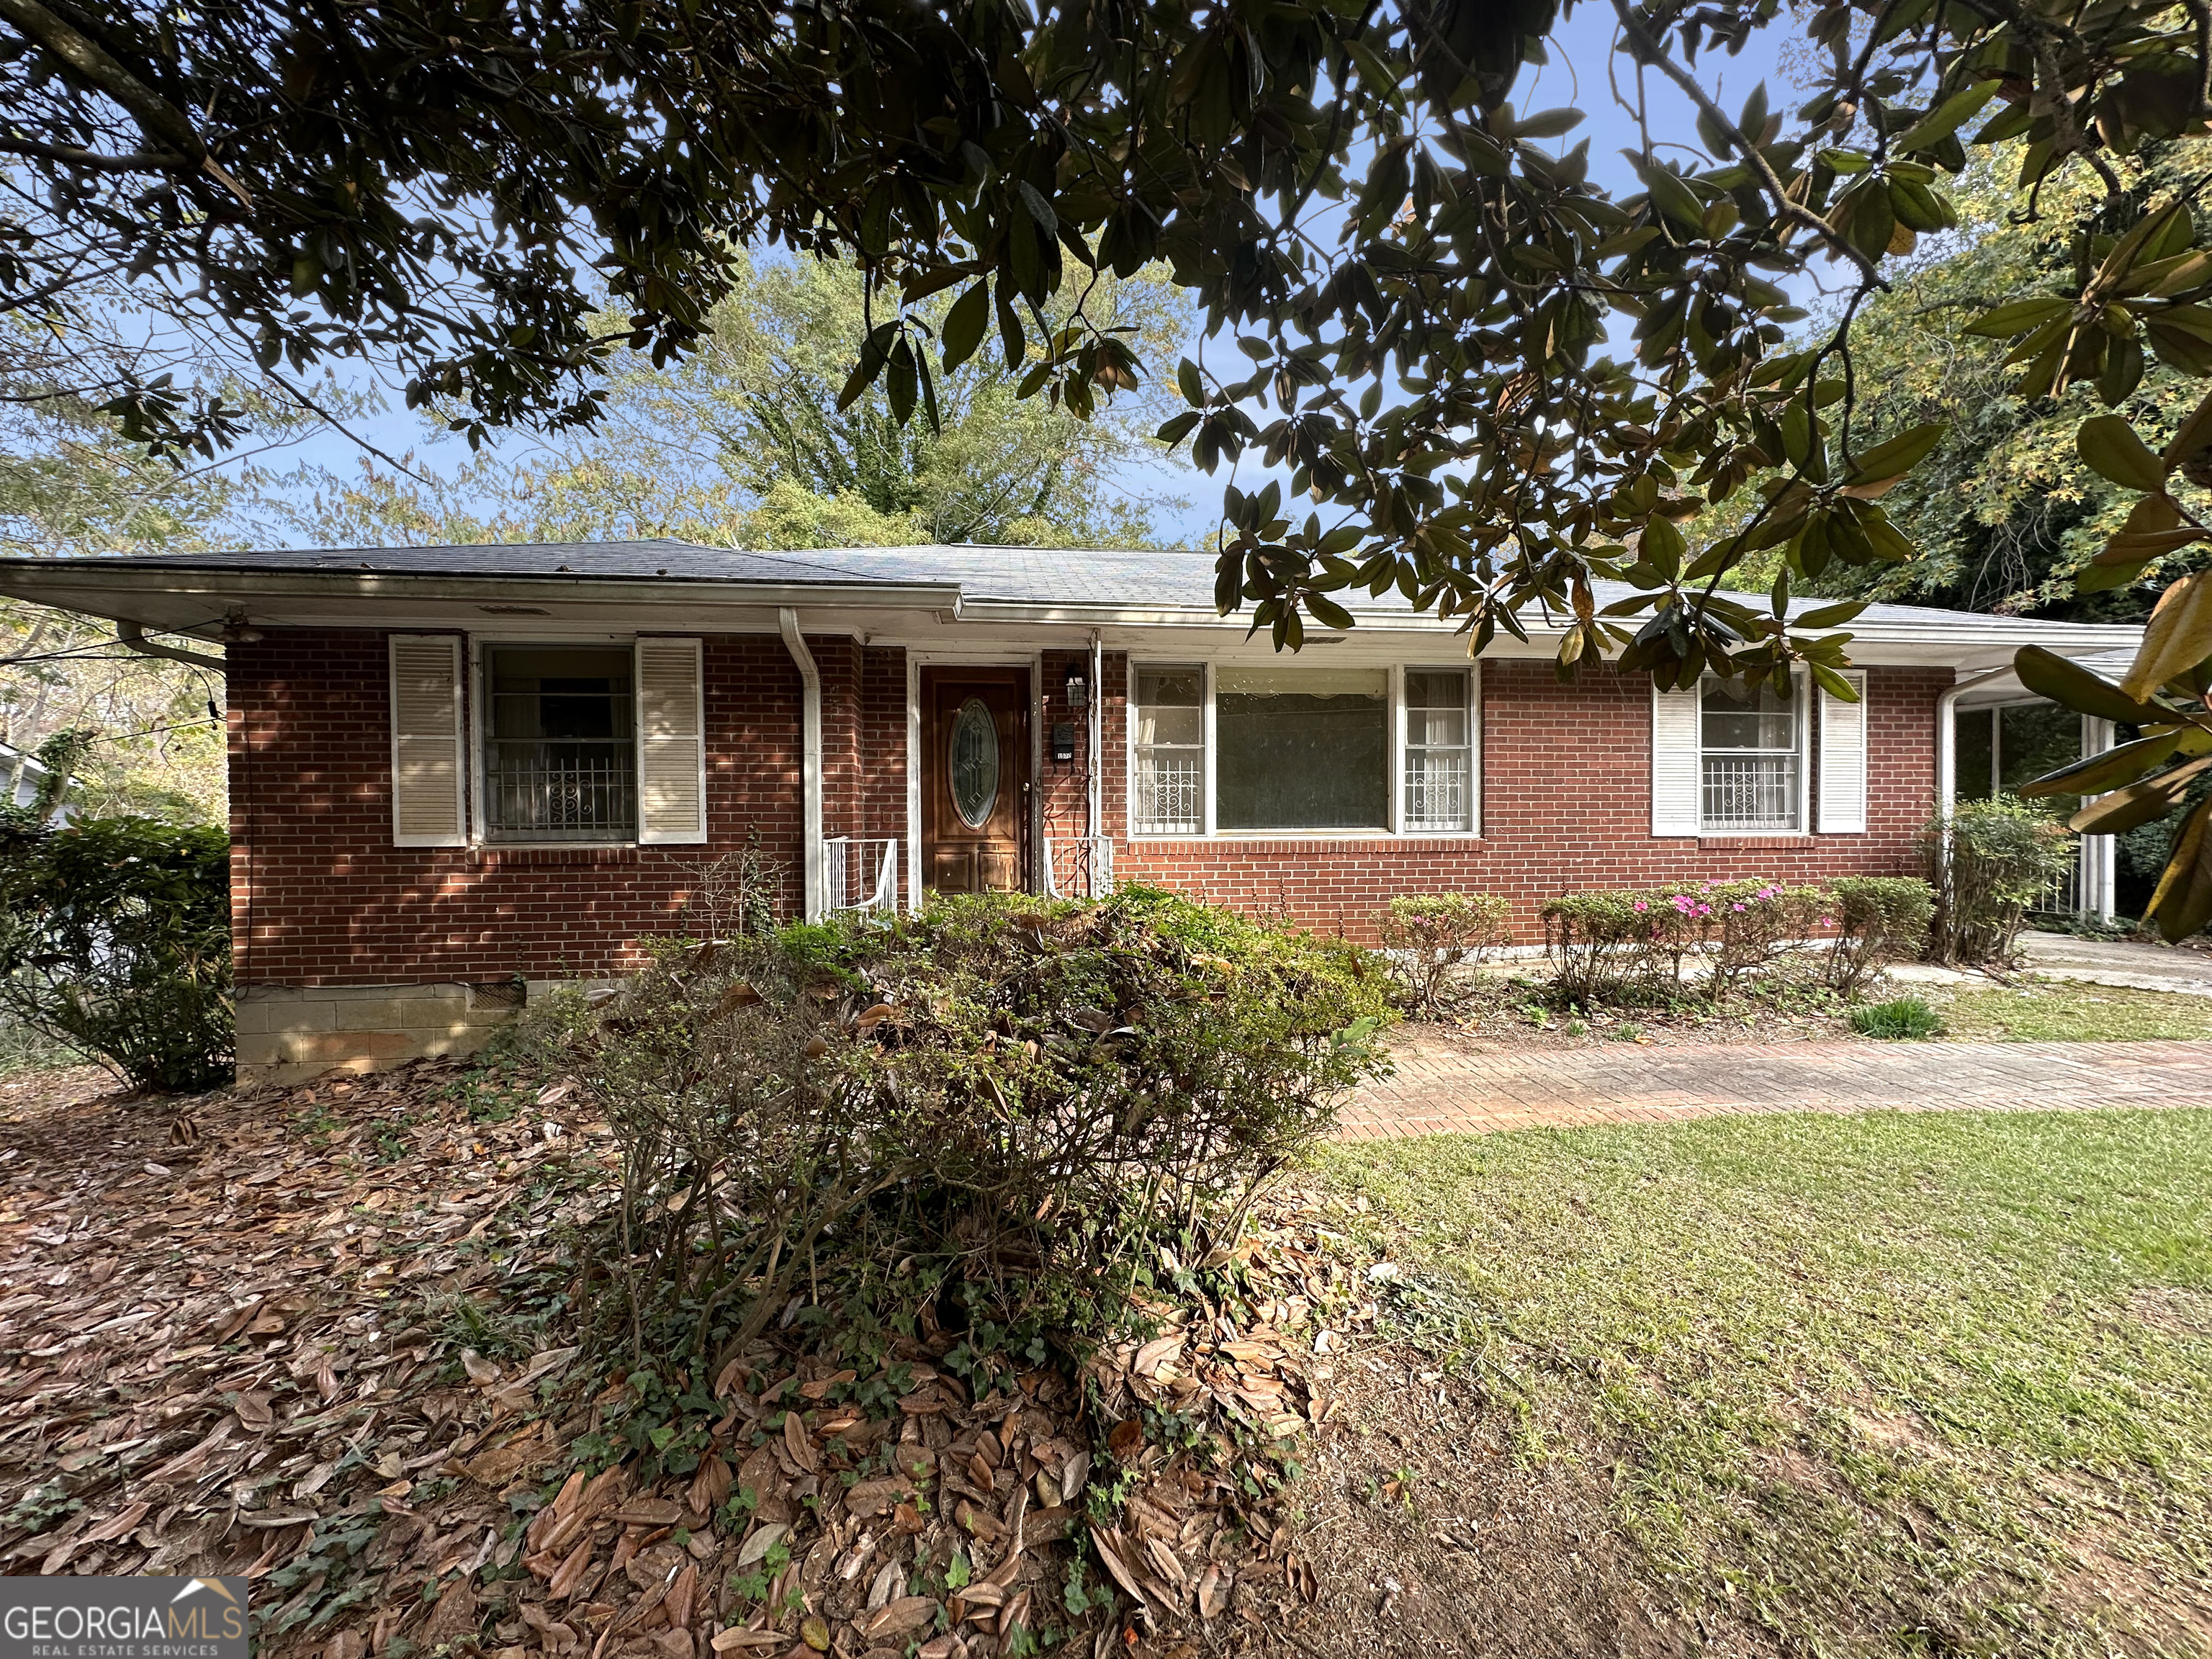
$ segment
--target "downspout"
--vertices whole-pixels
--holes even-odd
[[[803,889],[805,914],[808,921],[817,920],[826,910],[823,891],[823,711],[819,670],[802,637],[797,611],[782,607],[778,613],[781,635],[799,672],[802,682]]]
[[[1103,833],[1103,778],[1104,765],[1103,749],[1103,647],[1100,632],[1095,629],[1090,634],[1091,684],[1088,717],[1091,763],[1087,808],[1087,836],[1094,840]]]
[[[1936,809],[1939,818],[1948,820],[1952,814],[1956,797],[1955,704],[1964,692],[2014,672],[2008,666],[1986,671],[1955,683],[1939,695],[1936,712],[1937,790]]]
[[[224,659],[173,647],[155,644],[148,640],[142,625],[128,621],[117,621],[118,639],[125,647],[141,655],[175,661],[222,673],[228,668]]]

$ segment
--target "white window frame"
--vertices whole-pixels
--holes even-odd
[[[1792,750],[1707,750],[1704,737],[1704,702],[1707,685],[1717,683],[1717,676],[1701,675],[1697,689],[1698,706],[1696,712],[1698,836],[1705,839],[1796,837],[1811,836],[1811,788],[1813,765],[1810,740],[1811,690],[1808,674],[1802,669],[1793,672],[1792,717],[1794,745]],[[1763,756],[1790,752],[1796,760],[1793,823],[1790,827],[1715,825],[1707,820],[1705,810],[1705,769],[1708,752],[1719,755]]]
[[[1126,787],[1125,817],[1132,839],[1158,840],[1189,839],[1212,835],[1215,737],[1213,678],[1210,665],[1201,662],[1171,660],[1138,662],[1133,659],[1127,666]],[[1142,707],[1139,691],[1143,673],[1194,672],[1200,676],[1200,715],[1199,830],[1138,830],[1139,759],[1146,744],[1139,740]],[[1181,750],[1185,745],[1168,745]]]
[[[1482,823],[1481,781],[1480,684],[1479,663],[1465,662],[1455,664],[1409,663],[1394,669],[1393,830],[1421,839],[1480,836]],[[1412,828],[1406,817],[1406,792],[1411,770],[1410,708],[1406,691],[1407,676],[1418,673],[1446,673],[1460,675],[1467,691],[1463,706],[1467,758],[1468,823],[1462,829]]]
[[[1223,829],[1218,826],[1217,803],[1217,670],[1243,664],[1174,656],[1140,657],[1133,653],[1127,659],[1127,716],[1124,723],[1124,822],[1129,841],[1141,842],[1265,841],[1340,842],[1386,838],[1480,840],[1483,832],[1483,688],[1480,661],[1437,663],[1425,659],[1382,665],[1386,673],[1386,822],[1381,826],[1340,829]],[[1195,670],[1201,677],[1200,704],[1202,711],[1202,830],[1139,830],[1139,678],[1146,672]],[[1408,672],[1447,672],[1464,674],[1468,692],[1470,828],[1463,830],[1408,830],[1403,827],[1407,724],[1405,677]]]
[[[487,832],[488,806],[484,793],[485,768],[480,749],[489,714],[484,693],[489,665],[487,647],[516,645],[635,650],[637,636],[635,633],[568,634],[539,629],[503,629],[468,634],[464,657],[468,684],[466,703],[470,732],[465,751],[467,795],[471,808],[470,848],[488,853],[636,849],[650,844],[637,839],[641,817],[641,804],[629,839],[602,841],[526,841],[489,838]]]

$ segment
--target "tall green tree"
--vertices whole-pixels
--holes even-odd
[[[224,734],[210,708],[222,701],[221,675],[127,651],[107,623],[0,597],[0,739],[13,753],[0,756],[0,802],[13,799],[23,757],[45,749],[49,761],[66,757],[73,804],[97,813],[141,812],[185,823],[220,822],[224,808]],[[210,470],[180,470],[123,434],[116,419],[51,387],[16,380],[13,401],[0,398],[0,556],[29,557],[204,550],[220,532],[238,500],[234,483]]]
[[[1152,432],[1182,402],[1178,392],[1138,379],[1083,416],[1060,404],[1020,396],[1020,376],[996,356],[975,356],[935,381],[936,422],[900,422],[880,383],[839,405],[868,329],[866,279],[852,266],[802,258],[752,268],[714,313],[707,340],[690,356],[658,366],[641,354],[612,363],[603,416],[592,426],[520,453],[488,453],[453,469],[403,471],[365,457],[352,477],[318,468],[256,477],[264,506],[301,537],[331,544],[621,539],[667,535],[710,544],[763,548],[945,543],[1147,545],[1159,538],[1154,508],[1184,503],[1152,493],[1178,461]],[[1154,359],[1171,352],[1190,331],[1189,302],[1153,270],[1124,281],[1104,276],[1090,308]],[[942,295],[919,310],[942,330],[952,298]]]
[[[2075,276],[2082,242],[2106,225],[2124,225],[2147,199],[2176,193],[2212,165],[2212,141],[2190,137],[2112,161],[2124,188],[2118,200],[2086,169],[2047,182],[2029,211],[2015,184],[2024,158],[2017,143],[1974,159],[1955,190],[1960,226],[1923,244],[1862,307],[1851,332],[1856,418],[1874,442],[1936,424],[1942,434],[1926,458],[1881,497],[1886,513],[1912,550],[1895,562],[1830,565],[1804,587],[1811,592],[2002,613],[2093,621],[2138,620],[2148,613],[2164,580],[2203,562],[2202,550],[2183,550],[2111,578],[2092,562],[2134,507],[2135,495],[2098,473],[2077,448],[2077,428],[2105,406],[2094,380],[2033,398],[2021,395],[2007,341],[1967,331],[1967,325],[1995,307],[2061,295]],[[2198,393],[2190,375],[2153,357],[2118,409],[2163,444],[2195,405]],[[1757,590],[1771,583],[1783,560],[1776,550],[1740,566],[1732,585]],[[1731,517],[1741,523],[1748,504],[1737,500]]]

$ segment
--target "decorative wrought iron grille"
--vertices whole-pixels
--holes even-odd
[[[1409,749],[1405,762],[1406,800],[1404,826],[1408,832],[1430,833],[1464,830],[1469,827],[1468,798],[1471,766],[1465,752],[1424,752]]]
[[[635,839],[637,820],[635,732],[629,652],[622,649],[501,645],[486,652],[486,714],[484,805],[487,836],[493,840],[534,842],[619,842]]]
[[[1158,834],[1200,834],[1204,826],[1202,799],[1203,765],[1201,751],[1155,748],[1139,750],[1133,811],[1136,833]]]
[[[486,808],[489,828],[495,834],[522,839],[603,841],[632,838],[636,822],[634,745],[629,743],[494,739],[486,784]]]
[[[1796,828],[1798,759],[1795,755],[1723,757],[1709,754],[1704,758],[1702,778],[1702,822],[1705,827],[1725,830],[1788,831]]]

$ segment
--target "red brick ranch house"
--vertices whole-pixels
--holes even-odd
[[[1461,888],[1510,894],[1529,939],[1544,899],[1572,888],[1759,876],[1788,879],[1916,869],[1915,835],[1950,783],[1956,709],[2024,701],[2003,667],[2027,642],[2084,657],[2133,648],[2137,630],[1875,605],[1853,628],[1858,704],[1818,693],[1656,692],[1649,679],[1601,668],[1561,684],[1545,619],[1473,662],[1454,627],[1390,597],[1354,605],[1358,628],[1281,656],[1213,611],[1210,556],[965,546],[761,554],[665,542],[306,551],[0,562],[0,592],[219,643],[228,687],[240,1063],[247,1077],[279,1077],[468,1048],[532,985],[620,974],[650,934],[675,929],[706,864],[753,845],[783,871],[783,914],[918,905],[932,890],[1082,892],[1132,878],[1364,939],[1391,895]],[[2085,869],[2082,902],[2108,904],[2109,871]]]

